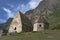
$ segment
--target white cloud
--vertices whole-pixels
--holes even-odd
[[[9,18],[14,16],[14,13],[10,10],[6,8],[3,8],[3,10],[7,13],[8,17]]]
[[[11,4],[6,4],[9,6],[13,8],[15,6]]]
[[[27,5],[22,4],[21,7],[21,9],[20,10],[25,13],[26,11],[36,8],[38,5],[42,0],[31,0],[31,1],[26,4]]]
[[[29,7],[33,9],[37,7],[38,5],[42,0],[32,0],[27,4],[31,6]]]
[[[29,10],[36,8],[38,5],[42,0],[32,0],[26,4],[20,4],[14,9],[12,10],[16,11],[16,12],[20,10],[23,14],[24,13]]]
[[[13,10],[17,11],[19,10],[24,13],[29,10],[36,8],[38,5],[42,0],[32,0],[26,4],[20,4],[17,6],[18,7]]]
[[[29,11],[29,6],[28,5],[20,4],[14,9],[13,10],[17,12],[18,11],[22,11],[20,12],[25,13],[28,9]]]
[[[24,13],[28,10],[30,9],[29,5],[26,5],[22,4],[21,6],[21,10],[19,11],[22,11]]]
[[[0,19],[0,23],[2,23],[6,22],[6,20]]]
[[[40,2],[41,1],[43,0],[31,0],[31,1],[26,4],[27,5],[23,4],[20,4],[16,7],[14,8],[15,7],[13,5],[9,4],[7,4],[11,7],[13,7],[14,9],[12,9],[16,12],[20,10],[20,11],[24,13],[29,10],[32,9],[36,8]],[[10,10],[6,8],[3,8],[5,12],[6,11],[8,15],[8,18],[11,17],[15,16],[14,15],[14,13]]]

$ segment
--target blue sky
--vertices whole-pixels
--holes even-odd
[[[29,10],[33,9],[37,7],[41,0],[0,0],[0,23],[2,23],[6,22],[8,18],[13,18],[19,10],[20,11],[23,13],[24,13]]]

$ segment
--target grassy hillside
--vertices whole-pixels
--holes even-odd
[[[49,21],[50,25],[50,28],[53,29],[60,29],[60,9],[56,9],[53,13],[48,16],[50,17],[48,21]]]
[[[0,40],[60,40],[60,30],[55,31],[57,30],[52,31],[50,30],[51,31],[46,31],[34,32],[29,32],[23,33],[12,35],[8,35],[0,37]]]

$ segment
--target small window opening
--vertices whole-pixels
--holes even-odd
[[[38,26],[41,27],[41,25]]]
[[[16,30],[16,27],[13,29]]]

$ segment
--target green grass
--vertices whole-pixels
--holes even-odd
[[[50,15],[51,16],[53,17],[50,19],[49,20],[51,27],[49,28],[56,29],[60,29],[60,9],[55,11],[53,11],[55,12]]]
[[[48,30],[50,31],[46,31],[34,32],[26,32],[18,34],[12,35],[7,35],[0,37],[0,40],[60,40],[60,30]]]
[[[49,28],[52,29],[60,29],[60,9],[55,9],[57,10],[53,11],[53,13],[51,13],[48,15],[45,14],[45,16],[49,17],[47,19],[49,23]]]

